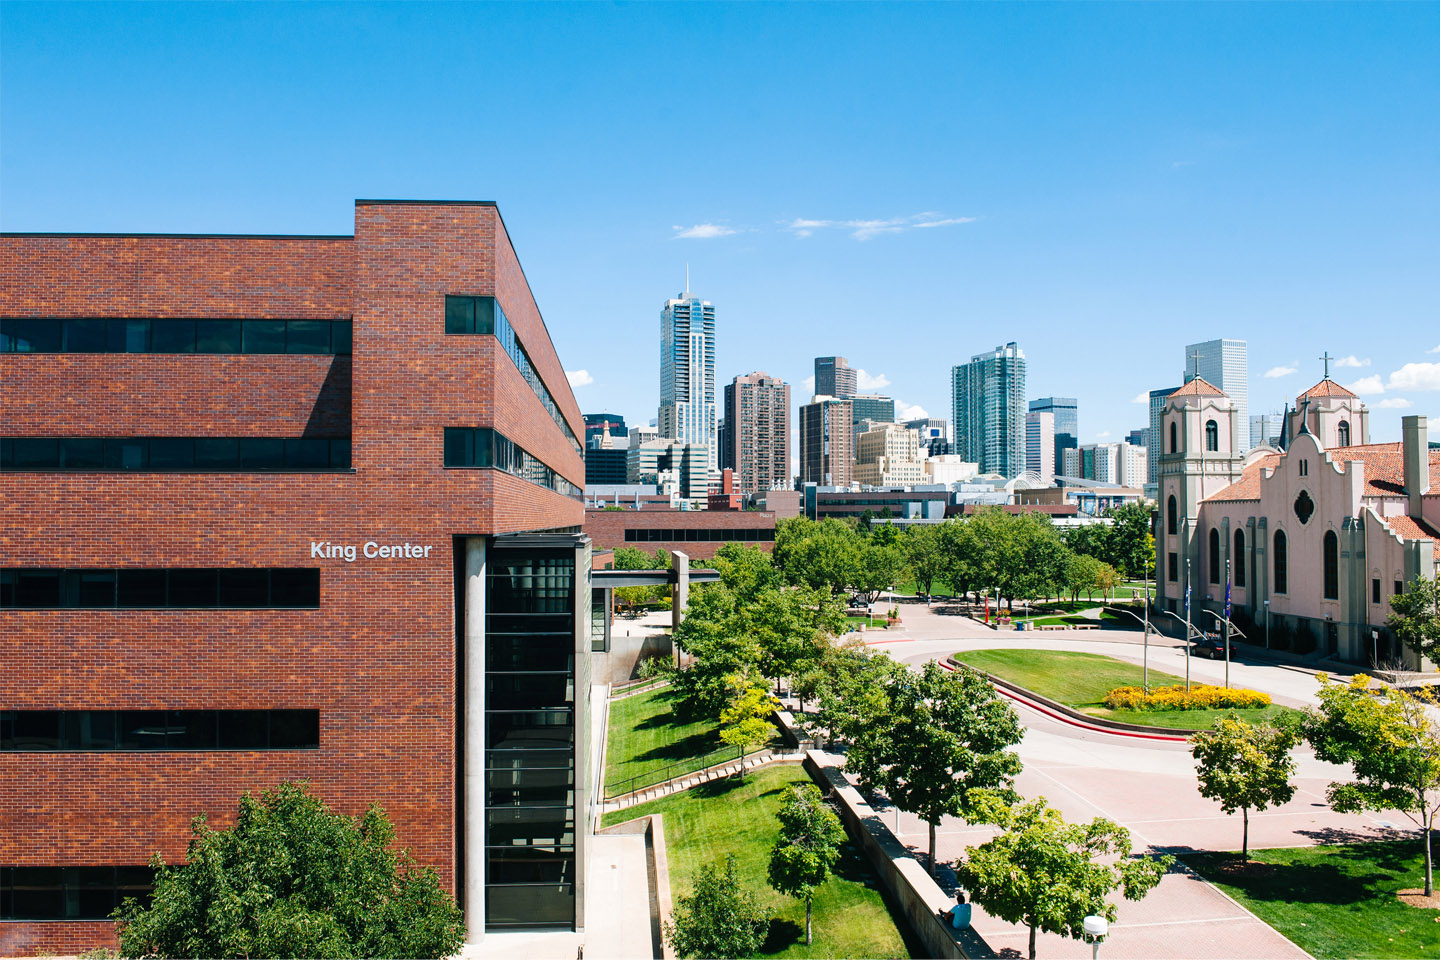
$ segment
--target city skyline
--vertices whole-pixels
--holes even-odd
[[[1434,6],[1086,5],[553,7],[248,5],[7,5],[0,45],[6,135],[0,145],[0,230],[336,234],[348,231],[349,196],[495,199],[516,223],[530,281],[582,407],[645,422],[654,416],[654,373],[636,371],[636,349],[649,353],[656,296],[678,289],[690,264],[693,288],[725,316],[716,381],[763,368],[806,395],[816,355],[848,355],[864,373],[858,392],[894,395],[899,419],[947,415],[949,368],[999,341],[1027,344],[1032,395],[1077,396],[1086,410],[1080,443],[1116,440],[1148,421],[1148,391],[1181,381],[1183,345],[1223,337],[1249,341],[1251,413],[1274,412],[1320,376],[1324,351],[1340,359],[1330,373],[1374,407],[1376,441],[1397,440],[1402,413],[1440,414],[1440,277],[1436,277],[1440,90],[1440,9]],[[698,37],[733,70],[675,78],[652,55]],[[675,162],[677,133],[689,125],[704,145]],[[485,58],[445,57],[437,72],[437,52],[468,45]],[[942,62],[912,55],[939,43],[954,53]]]

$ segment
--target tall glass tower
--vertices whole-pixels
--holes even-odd
[[[1239,415],[1239,423],[1248,427],[1248,350],[1246,341],[1237,339],[1218,339],[1189,345],[1185,349],[1185,383],[1199,377],[1218,388],[1231,398]],[[1243,453],[1251,449],[1247,429],[1239,432],[1237,452]]]
[[[661,368],[658,425],[660,438],[704,446],[708,452],[707,470],[714,474],[718,466],[715,366],[715,321],[713,305],[694,296],[686,290],[679,298],[667,300],[661,314]]]
[[[970,363],[952,367],[952,397],[957,451],[967,460],[979,463],[981,473],[993,473],[1013,478],[1026,470],[1026,414],[1025,393],[1026,358],[1016,343],[1011,342],[990,352],[974,356]]]

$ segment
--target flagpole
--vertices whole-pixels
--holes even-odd
[[[1190,604],[1191,597],[1190,568],[1190,560],[1187,556],[1186,561],[1185,623],[1185,635],[1184,642],[1186,654],[1186,693],[1190,692],[1191,683],[1190,679],[1191,635]]]
[[[1226,567],[1226,587],[1224,613],[1225,663],[1225,685],[1228,690],[1230,686],[1230,644],[1231,626],[1230,621],[1231,561],[1227,558]]]
[[[1144,568],[1145,578],[1143,609],[1144,616],[1143,623],[1143,691],[1148,696],[1148,611],[1149,601],[1148,558],[1141,562]]]

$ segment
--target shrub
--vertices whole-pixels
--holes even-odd
[[[1237,709],[1265,707],[1271,703],[1271,696],[1259,691],[1194,684],[1188,693],[1182,684],[1168,687],[1154,687],[1147,695],[1141,687],[1119,687],[1107,693],[1103,701],[1106,708],[1148,711],[1170,711],[1204,709]]]

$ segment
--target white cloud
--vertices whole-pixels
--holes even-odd
[[[1188,166],[1196,165],[1197,161],[1191,160],[1178,160],[1171,163],[1172,170]]]
[[[1272,367],[1262,375],[1266,378],[1278,378],[1292,375],[1298,371],[1298,360],[1289,365],[1283,365]]]
[[[890,385],[891,381],[883,374],[871,376],[868,372],[860,368],[856,368],[858,388],[863,391],[877,391]]]
[[[1149,395],[1145,392],[1141,392],[1132,398],[1131,402],[1137,404],[1147,404],[1149,401]]]
[[[1380,409],[1405,409],[1413,406],[1412,401],[1404,398],[1394,397],[1391,397],[1381,400],[1373,406]]]
[[[738,231],[730,227],[706,222],[686,228],[676,225],[671,228],[676,231],[674,239],[708,239],[735,235]]]
[[[1393,390],[1440,390],[1440,363],[1408,363],[1390,374],[1387,386]]]
[[[909,404],[897,399],[896,404],[896,421],[901,422],[928,418],[929,414],[924,408],[917,404]]]
[[[1097,437],[1102,439],[1107,438],[1111,435],[1110,431],[1106,430],[1098,433]]]
[[[1361,368],[1368,367],[1372,364],[1370,358],[1360,359],[1352,355],[1333,361],[1336,368]]]
[[[836,220],[799,218],[783,223],[784,228],[799,237],[810,237],[818,230],[837,229],[849,231],[852,238],[863,241],[877,235],[899,233],[915,229],[927,229],[975,222],[975,217],[944,217],[932,211],[916,215],[866,220]]]
[[[802,384],[807,392],[813,394],[815,383],[815,377],[812,375],[805,378],[802,382]]]
[[[566,371],[565,374],[569,383],[572,388],[588,385],[594,382],[593,376],[585,369],[570,371]]]
[[[1427,351],[1427,353],[1435,354],[1436,353],[1440,353],[1440,345],[1437,346]]]
[[[1358,395],[1382,394],[1385,389],[1381,376],[1377,374],[1369,377],[1362,378],[1347,385],[1349,389]]]

